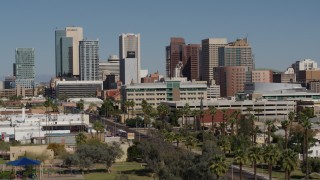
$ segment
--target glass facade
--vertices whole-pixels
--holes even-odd
[[[34,61],[35,59],[34,48],[17,48],[15,51],[15,73],[14,73],[16,77],[16,84],[26,88],[33,88],[34,84],[35,72],[35,65]]]

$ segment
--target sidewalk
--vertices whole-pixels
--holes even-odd
[[[83,175],[76,174],[78,175],[71,175],[73,176],[67,175],[55,175],[49,176],[49,177],[44,175],[41,179],[42,180],[57,180],[55,179],[60,180],[83,180],[85,179]]]

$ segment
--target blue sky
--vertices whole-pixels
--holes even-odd
[[[199,1],[191,0],[163,0],[159,1],[145,0],[127,1],[117,0],[53,0],[41,0],[17,1],[1,1],[0,12],[0,20],[1,24],[0,33],[1,40],[0,47],[0,77],[12,74],[12,64],[14,60],[14,49],[18,47],[34,47],[36,52],[36,74],[53,75],[55,71],[54,66],[54,32],[56,28],[62,28],[72,25],[84,27],[84,37],[91,39],[100,39],[100,59],[106,59],[111,54],[118,54],[118,34],[130,32],[141,34],[141,56],[142,68],[149,69],[149,73],[158,70],[163,74],[165,70],[165,47],[169,42],[171,37],[184,37],[187,43],[201,43],[202,39],[214,37],[225,37],[230,41],[247,36],[254,52],[257,68],[270,68],[283,70],[295,61],[305,58],[310,58],[318,61],[320,57],[320,25],[319,21],[320,13],[320,1],[300,1],[296,0],[284,1],[274,0],[266,1],[244,0],[240,1],[234,0],[217,1],[211,0],[203,0]]]

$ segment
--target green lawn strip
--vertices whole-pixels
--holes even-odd
[[[8,161],[2,159],[1,157],[0,159],[0,164],[4,164]]]
[[[92,180],[98,179],[96,180],[110,179],[114,179],[114,178],[123,174],[127,176],[131,179],[136,180],[134,179],[141,180],[139,179],[146,180],[152,179],[147,172],[144,171],[145,167],[144,164],[139,163],[135,162],[118,162],[120,163],[115,163],[110,169],[110,173],[106,173],[94,172],[85,174],[85,179],[89,180],[93,179]],[[97,169],[103,169],[106,167],[102,164],[96,164],[95,167]]]

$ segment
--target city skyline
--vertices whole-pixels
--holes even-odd
[[[106,61],[109,55],[118,53],[119,49],[118,38],[120,34],[125,33],[141,34],[141,69],[149,69],[150,73],[157,71],[165,75],[165,48],[170,42],[170,37],[181,37],[191,44],[201,44],[202,39],[213,38],[226,38],[230,42],[240,38],[248,37],[254,55],[257,68],[270,68],[283,71],[295,61],[307,58],[319,61],[320,57],[319,51],[320,47],[317,43],[320,39],[318,35],[320,31],[320,25],[315,23],[320,12],[316,10],[320,2],[306,2],[292,1],[288,3],[275,1],[263,2],[220,2],[204,1],[200,3],[188,1],[183,3],[184,10],[177,10],[181,3],[166,1],[154,3],[143,1],[128,4],[129,1],[111,2],[101,2],[89,3],[85,1],[69,2],[64,2],[65,6],[55,2],[38,2],[34,4],[15,1],[3,3],[0,9],[0,17],[6,17],[2,22],[5,28],[1,28],[2,40],[7,43],[2,43],[0,57],[2,64],[0,68],[0,78],[12,74],[11,66],[14,61],[14,50],[18,47],[28,47],[35,48],[36,75],[55,75],[55,42],[54,34],[55,30],[70,26],[78,26],[83,28],[85,38],[94,39],[99,38],[101,59]],[[92,10],[91,14],[80,14],[81,10]],[[71,4],[77,8],[70,9]],[[118,8],[122,8],[120,14]],[[170,6],[166,2],[170,2]]]

